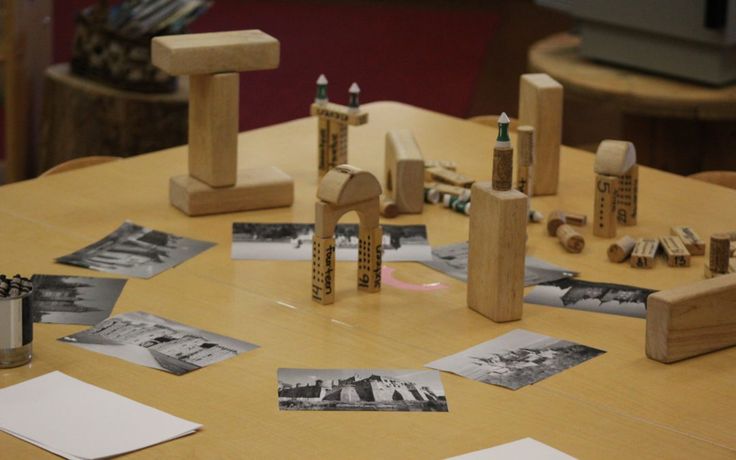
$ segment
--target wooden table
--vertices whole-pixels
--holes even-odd
[[[356,292],[354,263],[337,263],[337,303],[325,307],[310,301],[310,262],[234,261],[230,259],[231,222],[311,222],[317,183],[316,120],[302,119],[240,135],[240,167],[273,164],[295,177],[296,202],[288,208],[189,219],[168,204],[168,176],[186,173],[186,149],[177,148],[0,188],[0,272],[106,276],[86,270],[52,263],[52,259],[95,241],[118,226],[123,219],[184,236],[216,241],[218,245],[193,259],[150,280],[130,279],[113,313],[140,310],[262,345],[260,349],[179,377],[59,343],[54,339],[81,330],[83,326],[40,324],[35,326],[34,358],[30,366],[0,371],[0,388],[56,370],[204,425],[200,433],[133,454],[142,458],[442,458],[530,436],[580,458],[733,458],[736,454],[736,347],[668,366],[647,359],[644,354],[645,320],[526,304],[522,321],[497,325],[465,307],[466,285],[416,263],[390,263],[399,279],[414,283],[442,281],[449,289],[410,293],[385,285],[380,295]],[[511,391],[443,373],[450,413],[279,412],[276,374],[278,367],[351,368],[420,368],[426,363],[516,329],[522,328],[607,350],[606,354],[527,388]],[[396,103],[365,104],[372,121],[350,133],[352,163],[380,174],[386,129],[411,128],[427,159],[456,159],[460,172],[490,178],[492,128]],[[736,192],[645,168],[641,169],[640,226],[625,230],[633,236],[666,234],[671,224],[692,224],[701,234],[736,228],[736,214],[732,210]],[[667,268],[663,262],[649,272],[607,262],[605,248],[612,241],[593,237],[589,226],[583,230],[588,243],[582,255],[567,254],[540,224],[529,224],[528,254],[581,271],[582,279],[626,283],[661,289],[703,279],[702,258],[695,258],[692,268]],[[555,208],[591,213],[593,192],[592,155],[564,147],[561,164],[560,196],[534,198],[533,207],[546,213]],[[423,214],[395,219],[398,224],[425,223],[434,246],[467,240],[468,218],[436,206],[428,206]],[[11,458],[42,457],[42,450],[0,433],[0,451]]]
[[[528,71],[548,73],[565,87],[563,142],[569,145],[579,145],[594,151],[601,139],[608,138],[630,140],[636,144],[640,163],[680,174],[689,174],[704,170],[736,169],[736,157],[733,153],[736,143],[736,84],[720,87],[713,87],[642,72],[586,59],[580,55],[580,38],[563,32],[546,38],[531,46],[528,55]]]

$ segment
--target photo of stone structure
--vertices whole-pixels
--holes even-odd
[[[605,351],[572,342],[534,333],[520,329],[516,329],[495,339],[485,342],[453,355],[437,360],[426,365],[428,367],[454,373],[474,380],[515,390],[527,385],[535,383],[605,353]]]
[[[114,273],[143,278],[150,278],[163,271],[179,264],[213,246],[214,243],[190,239],[140,226],[128,221],[126,221],[112,233],[91,245],[65,256],[57,258],[56,262],[104,272]]]
[[[232,259],[279,260],[311,260],[314,229],[314,224],[298,223],[233,223]],[[431,249],[427,237],[426,225],[382,225],[383,235],[382,244],[383,252],[382,261],[428,261],[432,259]],[[336,261],[357,261],[359,240],[359,224],[337,224],[335,230]]]
[[[605,283],[599,283],[569,279],[564,279],[541,284],[525,297],[525,302],[549,306],[567,308],[642,318],[646,318],[646,303],[648,296],[656,291],[637,287]]]
[[[142,312],[134,312],[118,315],[108,319],[87,330],[59,339],[61,341],[140,364],[180,375],[257,348],[257,345],[186,326],[179,323]]]
[[[95,325],[109,316],[127,280],[123,279],[82,277],[47,275],[33,275],[32,280],[33,286],[32,303],[34,322]]]
[[[447,402],[438,372],[421,370],[341,369],[279,369],[278,374],[279,385],[278,389],[279,407],[283,410],[373,411],[430,411],[447,412]]]

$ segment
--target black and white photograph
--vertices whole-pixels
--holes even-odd
[[[468,248],[468,242],[464,242],[431,248],[432,256],[432,260],[421,262],[425,265],[456,279],[467,282]],[[525,286],[529,286],[549,281],[574,277],[578,275],[577,272],[551,264],[540,259],[530,256],[526,256],[525,261]]]
[[[444,388],[441,381],[439,372],[426,370],[388,369],[307,369],[279,368],[278,373],[278,391],[279,409],[284,410],[327,411],[389,411],[412,412],[447,412],[448,408]]]
[[[542,380],[605,353],[605,351],[572,342],[543,335],[520,329],[516,329],[508,333],[450,356],[428,363],[426,367],[449,372],[474,380],[515,390]]]
[[[265,260],[301,260],[310,261],[312,257],[312,245],[314,233],[314,224],[298,223],[233,223],[232,259]],[[429,244],[425,225],[382,225],[383,235],[383,262],[412,261],[432,261],[431,248]],[[337,224],[335,232],[336,261],[358,261],[359,229],[358,224]]]
[[[112,233],[93,244],[65,256],[55,259],[59,263],[73,265],[98,271],[119,274],[146,279],[150,278],[191,258],[215,245],[215,243],[191,239],[151,229],[126,221]]]
[[[188,326],[144,312],[131,312],[112,317],[87,330],[60,338],[59,341],[75,345],[79,347],[177,375],[181,375],[260,347],[254,344]]]
[[[600,283],[569,279],[563,279],[538,285],[524,298],[524,302],[548,306],[588,311],[625,316],[642,318],[646,318],[646,303],[648,296],[657,291],[648,289],[630,286],[606,283]]]
[[[45,323],[71,324],[94,325],[109,317],[127,281],[126,279],[86,277],[34,274],[31,280],[33,284],[32,307],[34,322]]]

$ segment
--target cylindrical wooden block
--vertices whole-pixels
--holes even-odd
[[[547,228],[549,236],[556,236],[558,227],[566,223],[566,217],[564,212],[557,210],[550,212],[548,217]]]
[[[568,224],[562,224],[556,229],[556,234],[561,244],[568,252],[579,253],[583,250],[585,243],[583,236],[580,234]]]
[[[390,218],[396,218],[399,214],[398,207],[395,202],[389,199],[383,198],[380,203],[380,212],[383,217]]]
[[[728,273],[729,267],[730,243],[730,239],[728,234],[715,234],[711,236],[710,241],[709,266],[711,271],[718,273]]]
[[[612,238],[616,236],[617,227],[616,206],[616,194],[619,181],[617,177],[598,174],[596,176],[594,210],[594,224],[593,233],[597,236],[607,238]]]
[[[534,146],[533,142],[534,134],[534,127],[527,125],[517,127],[517,163],[516,186],[517,190],[531,197],[533,193],[533,170]]]
[[[634,239],[627,235],[621,238],[616,242],[610,245],[607,251],[608,258],[611,262],[618,263],[625,261],[631,254],[636,243]]]
[[[493,190],[502,191],[510,190],[512,186],[513,156],[513,148],[509,147],[494,147],[493,164],[492,184]]]

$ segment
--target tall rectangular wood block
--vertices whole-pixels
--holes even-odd
[[[381,283],[382,247],[382,230],[380,226],[372,229],[367,229],[361,228],[359,234],[358,274],[358,289],[369,292],[376,292],[380,291]]]
[[[385,156],[384,162],[385,180],[384,192],[387,197],[395,202],[399,213],[422,213],[424,201],[424,186],[423,182],[425,165],[422,154],[410,130],[390,130],[386,135]]]
[[[329,135],[328,139],[328,151],[326,167],[324,170],[320,170],[320,174],[324,174],[336,166],[348,163],[347,153],[348,151],[348,125],[332,120],[328,120],[328,131]]]
[[[476,182],[471,189],[472,210],[470,216],[467,300],[469,307],[496,322],[503,322],[521,319],[523,306],[525,245],[527,215],[527,196],[516,190],[494,191],[490,182]]]
[[[330,122],[325,118],[318,117],[318,168],[320,175],[324,174],[330,169],[328,166],[330,162],[329,144],[330,134],[329,128]]]
[[[318,237],[316,234],[313,239],[312,264],[313,264],[312,277],[312,298],[316,301],[322,304],[330,304],[334,302],[335,296],[334,273],[335,275],[335,242],[334,237]]]
[[[558,187],[561,137],[562,133],[563,89],[562,85],[546,74],[522,74],[520,81],[519,110],[519,125],[530,125],[534,127],[535,165],[535,172],[533,192],[534,196],[543,195],[553,195],[557,193]]]
[[[736,345],[736,274],[730,274],[684,286],[658,292],[649,296],[647,303],[646,336],[646,355],[651,359],[666,363],[670,363],[735,345]]]
[[[638,165],[633,165],[624,175],[619,177],[619,186],[617,194],[616,210],[618,223],[625,226],[633,226],[637,224],[638,179]]]
[[[616,236],[617,229],[616,206],[616,200],[619,181],[617,177],[598,174],[596,176],[594,210],[594,222],[593,233],[597,236],[607,238],[612,238]]]
[[[239,98],[239,75],[234,72],[209,75],[195,75],[190,78],[189,139],[189,174],[212,187],[225,187],[234,185],[236,181],[237,169],[238,104]]]

